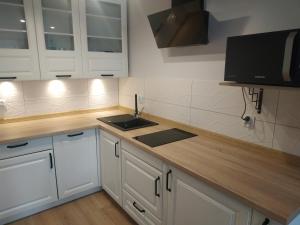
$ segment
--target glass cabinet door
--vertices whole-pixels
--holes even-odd
[[[113,52],[122,53],[122,31],[121,8],[121,4],[113,2],[100,0],[86,0],[86,18],[87,38],[88,52]]]
[[[74,36],[73,32],[72,9],[72,5],[71,0],[41,0],[44,30],[45,44],[47,50],[52,50],[73,51],[74,49]]]
[[[23,0],[0,0],[0,49],[29,49],[27,33],[26,21],[24,4]]]

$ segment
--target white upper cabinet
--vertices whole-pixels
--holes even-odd
[[[117,77],[128,76],[127,39],[127,11],[126,0],[0,0],[0,80],[42,80],[62,78],[70,78]]]
[[[88,74],[91,77],[112,76],[117,77],[128,76],[127,43],[127,9],[126,0],[82,0],[80,3],[80,13],[82,49],[84,72]]]
[[[71,78],[83,78],[82,67],[79,18],[79,0],[34,0],[34,8],[39,54],[42,79]]]
[[[38,57],[36,42],[36,36],[34,24],[34,20],[32,0],[0,0],[0,79],[15,80],[13,79],[26,80],[40,80],[40,75]]]

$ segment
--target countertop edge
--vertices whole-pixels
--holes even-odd
[[[134,145],[144,151],[179,169],[185,172],[195,178],[206,183],[216,189],[224,193],[226,193],[242,202],[246,205],[255,209],[256,210],[285,225],[287,225],[295,219],[300,213],[300,208],[290,215],[289,216],[277,214],[271,211],[252,200],[246,197],[241,194],[227,188],[215,182],[207,177],[200,175],[196,172],[165,157],[147,149],[143,144],[139,143],[131,138],[127,137],[119,132],[114,128],[110,127],[102,122],[98,121],[95,116],[95,122],[87,125],[81,126],[78,125],[76,128],[67,126],[62,129],[57,129],[53,131],[47,132],[41,132],[33,134],[27,136],[7,138],[4,141],[0,139],[0,144],[3,144],[11,142],[24,140],[30,138],[30,139],[56,135],[85,129],[102,129]],[[269,149],[261,146],[259,147]],[[298,158],[297,156],[294,157]],[[122,109],[119,110],[122,111]],[[76,117],[73,118],[76,119]],[[169,124],[166,125],[169,126]]]

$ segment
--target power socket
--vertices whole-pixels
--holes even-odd
[[[245,127],[250,128],[248,129],[253,129],[255,127],[256,117],[253,117],[253,118],[249,116],[246,116],[244,122]]]

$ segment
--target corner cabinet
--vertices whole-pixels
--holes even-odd
[[[219,192],[205,184],[174,168],[168,168],[166,174],[167,210],[167,225],[185,225],[183,224],[196,225],[249,225],[251,221],[251,208],[245,206],[239,202]]]
[[[32,0],[0,0],[0,72],[0,81],[4,79],[7,80],[39,80],[40,76],[37,45],[36,44],[36,38],[34,17],[33,10],[33,4]]]
[[[127,4],[126,0],[83,0],[79,2],[81,29],[82,37],[81,37],[83,61],[83,71],[91,77],[117,77],[128,76],[127,32]]]
[[[82,60],[81,51],[80,34],[79,9],[78,11],[79,4],[79,0],[34,0],[34,10],[37,36],[42,79],[71,78],[84,78],[82,71]]]

